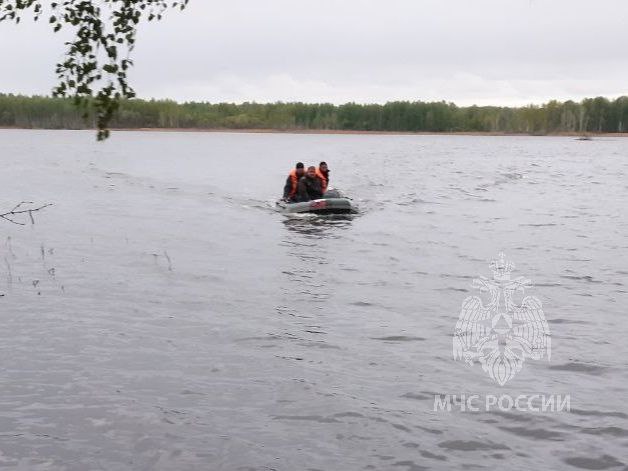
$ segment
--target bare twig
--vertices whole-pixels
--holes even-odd
[[[45,204],[38,207],[23,207],[26,205],[31,205],[35,203],[27,201],[23,201],[19,203],[9,211],[4,213],[0,213],[0,218],[10,222],[17,225],[26,225],[26,223],[17,221],[13,218],[16,216],[27,214],[32,224],[34,224],[33,212],[39,211],[49,206],[52,206],[52,203]]]
[[[172,264],[171,260],[167,252],[168,251],[164,251],[164,254],[167,260],[168,264],[168,269],[169,271],[173,271]]]

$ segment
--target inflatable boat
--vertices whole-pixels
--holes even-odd
[[[347,214],[356,212],[356,208],[352,203],[350,199],[341,194],[338,190],[329,190],[322,198],[305,202],[291,203],[281,200],[277,202],[277,205],[283,212],[292,214],[295,213],[330,214]]]

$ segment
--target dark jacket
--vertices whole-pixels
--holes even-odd
[[[323,194],[322,185],[320,179],[316,177],[311,178],[306,175],[302,177],[299,181],[297,194],[299,202],[303,202],[322,198]]]
[[[288,176],[284,187],[283,194],[283,200],[296,201],[297,198],[298,182],[299,177],[297,176],[295,168],[293,169]]]
[[[292,180],[291,176],[288,176],[284,187],[283,194],[283,200],[287,200],[291,199],[290,195],[292,191]]]

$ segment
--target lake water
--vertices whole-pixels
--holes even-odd
[[[35,225],[17,226],[0,220],[0,467],[29,470],[274,470],[623,469],[628,465],[628,324],[627,315],[628,255],[628,139],[598,139],[590,142],[548,137],[388,136],[119,132],[103,145],[95,142],[93,132],[0,131],[1,202],[7,210],[21,200],[55,204],[35,214]],[[452,359],[452,337],[464,298],[475,294],[473,278],[492,275],[488,264],[502,252],[517,265],[512,277],[525,276],[535,284],[525,292],[541,299],[551,334],[551,361],[527,359],[521,372],[501,387],[480,368]],[[361,209],[353,218],[288,218],[272,208],[290,169],[298,159],[312,165],[326,159],[332,170],[331,186],[344,190]],[[453,395],[570,395],[570,411],[434,410],[434,396]]]

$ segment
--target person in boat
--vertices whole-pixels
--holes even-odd
[[[329,184],[329,169],[327,163],[323,161],[324,162],[320,162],[319,166],[316,170],[317,179],[318,177],[321,182],[323,193],[327,191]]]
[[[323,198],[323,193],[322,184],[316,173],[316,167],[310,166],[304,176],[300,178],[298,183],[297,198],[298,203]]]
[[[283,200],[289,202],[296,202],[297,199],[298,185],[300,178],[304,176],[305,172],[304,163],[298,162],[295,167],[290,173],[287,178],[284,188],[283,195]]]

